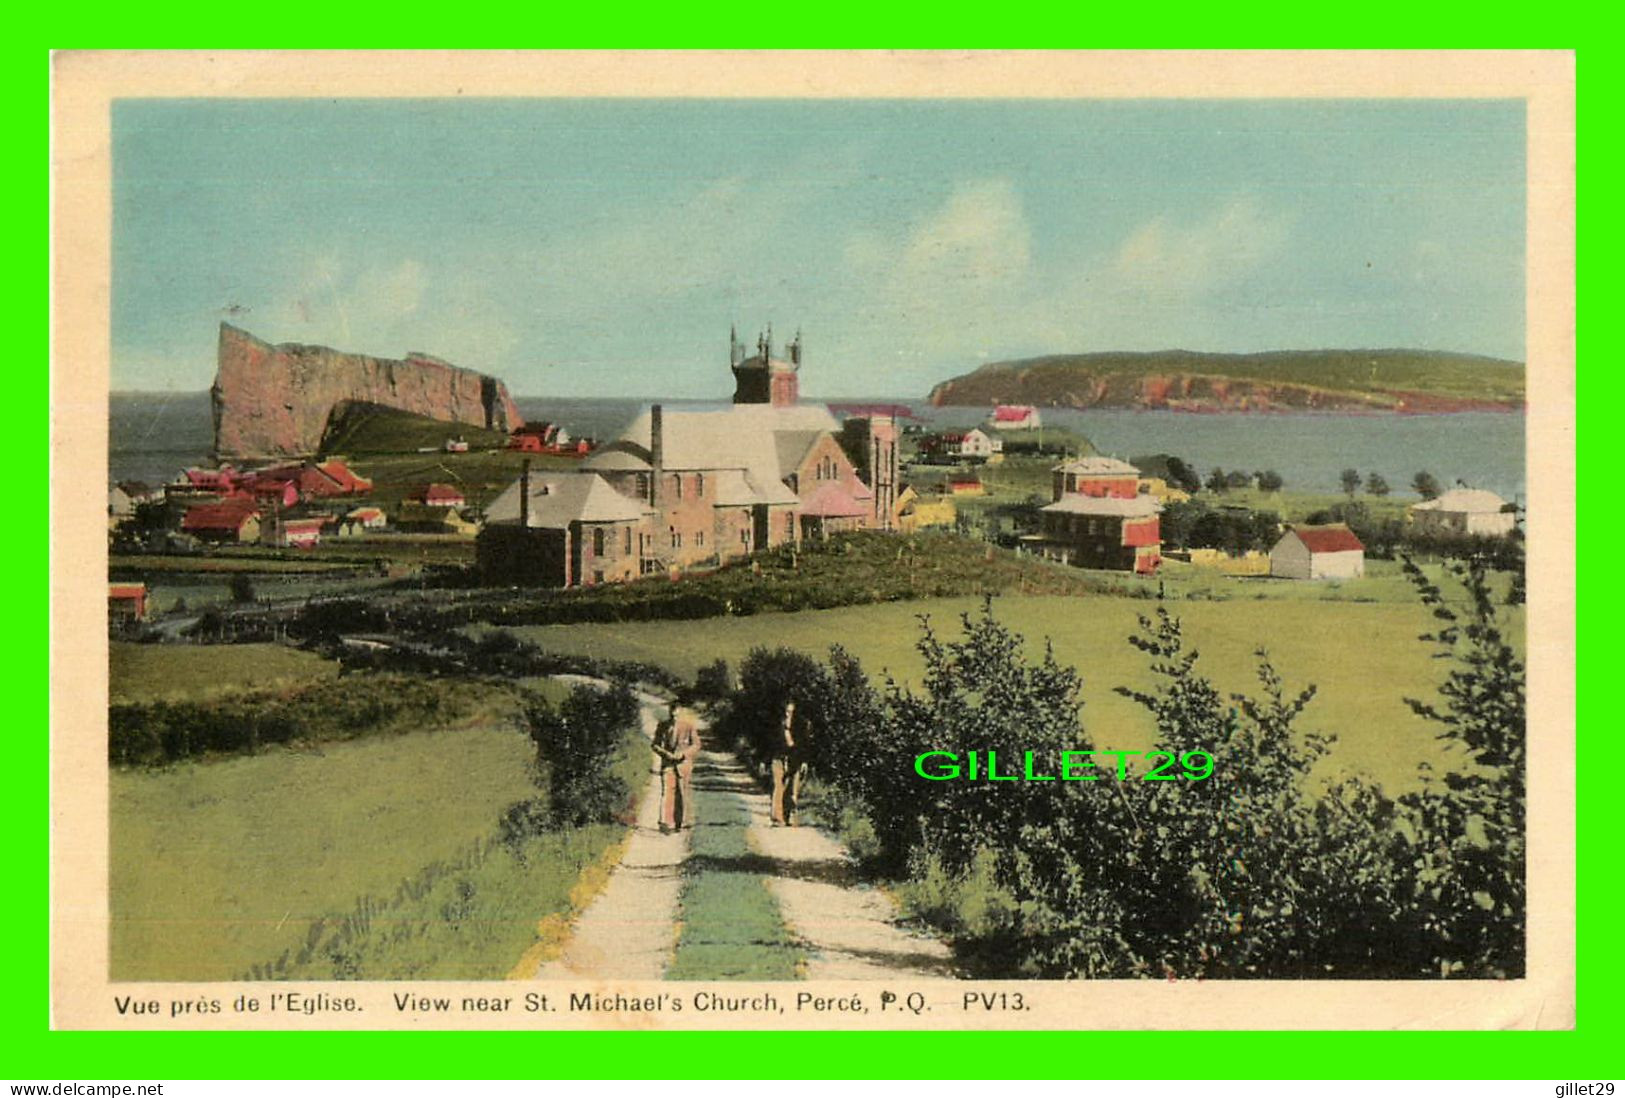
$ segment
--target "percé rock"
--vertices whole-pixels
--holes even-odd
[[[217,457],[236,459],[316,454],[334,408],[346,402],[363,402],[391,407],[443,421],[508,431],[523,424],[523,418],[501,380],[413,351],[400,361],[342,352],[319,346],[267,343],[245,331],[222,322],[220,329],[217,374],[211,393],[214,423],[214,452]]]

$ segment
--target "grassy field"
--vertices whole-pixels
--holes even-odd
[[[1396,792],[1416,787],[1418,762],[1451,767],[1435,739],[1435,730],[1409,711],[1404,696],[1432,699],[1445,669],[1417,637],[1431,626],[1428,613],[1413,601],[1376,603],[1276,599],[1168,603],[1185,624],[1187,642],[1201,652],[1199,667],[1224,692],[1251,692],[1255,686],[1253,649],[1263,643],[1291,688],[1315,683],[1320,692],[1304,716],[1304,724],[1340,737],[1327,766],[1365,772]],[[919,632],[914,615],[928,612],[938,631],[957,630],[959,613],[979,609],[980,599],[961,598],[698,621],[526,627],[512,631],[550,651],[653,662],[688,676],[720,656],[735,666],[752,647],[785,645],[822,656],[837,641],[859,657],[872,677],[888,671],[904,682],[918,679],[923,664],[914,648]],[[1125,642],[1140,614],[1152,613],[1154,602],[1117,597],[1043,598],[1008,596],[995,600],[996,615],[1024,635],[1035,656],[1048,636],[1061,660],[1079,668],[1084,677],[1085,725],[1100,746],[1144,750],[1151,731],[1148,716],[1135,703],[1112,692],[1116,685],[1146,686],[1151,679],[1143,656]],[[1521,638],[1523,611],[1518,607],[1510,619]]]
[[[432,482],[451,484],[462,488],[469,506],[481,509],[518,478],[527,456],[534,471],[579,468],[580,460],[549,455],[529,455],[509,450],[471,451],[463,453],[429,453],[354,455],[351,465],[361,474],[373,480],[374,489],[365,502],[379,506],[392,515],[401,502],[413,489]]]
[[[453,862],[489,832],[508,805],[535,792],[528,771],[533,748],[525,737],[510,729],[483,728],[453,733],[425,733],[327,746],[320,751],[275,753],[155,771],[116,771],[111,776],[110,842],[113,979],[231,980],[307,941],[315,924],[351,913],[364,897],[390,896],[436,861]]]
[[[413,452],[425,447],[441,448],[449,439],[461,439],[472,448],[493,448],[505,445],[508,437],[504,431],[442,421],[381,405],[350,401],[339,408],[327,428],[321,446],[323,454],[347,454]]]
[[[240,690],[294,686],[338,676],[338,665],[315,654],[280,645],[264,644],[224,645],[164,645],[111,642],[109,647],[110,701],[114,704],[163,700],[201,700]]]

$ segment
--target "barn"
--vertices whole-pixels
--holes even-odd
[[[1307,580],[1356,578],[1364,575],[1364,545],[1347,525],[1339,524],[1309,525],[1301,524],[1290,526],[1270,551],[1270,575],[1275,577]]]

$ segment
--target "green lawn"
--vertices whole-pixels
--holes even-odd
[[[768,891],[763,878],[765,868],[746,843],[746,829],[750,819],[745,802],[734,792],[713,788],[702,772],[695,780],[696,828],[680,901],[681,934],[665,978],[673,980],[795,980],[802,953],[784,925],[776,900]]]
[[[364,502],[382,507],[391,517],[402,500],[413,489],[432,482],[451,484],[462,488],[469,506],[482,508],[517,479],[528,457],[534,470],[579,468],[580,460],[550,455],[528,455],[512,450],[472,451],[462,453],[425,453],[370,455],[356,455],[351,465],[359,473],[373,480],[375,489]]]
[[[110,700],[114,704],[163,700],[199,700],[241,690],[291,686],[337,677],[339,665],[316,654],[280,645],[266,644],[222,645],[166,645],[111,642],[109,646]]]
[[[1327,765],[1364,771],[1395,792],[1415,787],[1419,761],[1450,767],[1431,727],[1411,713],[1403,697],[1434,698],[1445,667],[1417,637],[1431,626],[1427,611],[1412,600],[1389,602],[1320,601],[1308,595],[1321,585],[1298,584],[1305,597],[1221,602],[1175,600],[1166,605],[1185,622],[1187,641],[1201,652],[1199,667],[1225,692],[1251,692],[1255,684],[1253,649],[1264,644],[1291,688],[1315,683],[1320,690],[1303,723],[1340,737]],[[923,665],[914,647],[919,634],[914,615],[928,612],[939,631],[957,629],[957,614],[979,608],[980,599],[960,598],[696,621],[522,627],[512,631],[550,651],[655,662],[687,676],[720,656],[735,666],[752,647],[786,645],[821,656],[836,641],[858,656],[874,678],[887,670],[903,681],[917,681]],[[1147,715],[1131,701],[1112,692],[1115,685],[1149,685],[1145,658],[1125,642],[1139,615],[1153,612],[1153,601],[1107,596],[1037,598],[1009,596],[995,600],[996,615],[1025,636],[1035,655],[1049,636],[1060,659],[1081,669],[1085,684],[1085,724],[1101,746],[1144,750],[1151,731]],[[1511,616],[1520,645],[1523,616],[1520,607]],[[1289,581],[1249,581],[1279,586]]]
[[[435,862],[454,862],[489,833],[507,806],[534,793],[528,767],[533,753],[528,739],[511,729],[482,728],[335,744],[307,752],[284,751],[152,771],[116,771],[111,774],[110,833],[111,972],[115,980],[234,980],[308,941],[314,923],[340,919],[370,897],[391,897]],[[525,913],[533,924],[543,911]]]

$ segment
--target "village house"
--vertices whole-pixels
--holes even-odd
[[[113,523],[134,517],[138,507],[161,499],[163,495],[144,483],[132,480],[125,480],[117,483],[109,489],[108,500],[108,514]]]
[[[1345,523],[1320,525],[1292,524],[1271,549],[1269,574],[1274,577],[1307,580],[1356,578],[1364,575],[1364,545]]]
[[[1418,533],[1495,536],[1506,536],[1516,528],[1517,514],[1501,497],[1491,491],[1458,487],[1445,492],[1436,498],[1412,505],[1407,511],[1407,516]]]
[[[1042,533],[1022,538],[1043,557],[1082,567],[1126,571],[1147,574],[1155,572],[1161,562],[1159,505],[1149,498],[1095,497],[1075,494],[1064,496],[1041,509]]]
[[[465,509],[421,502],[405,501],[396,509],[393,525],[399,532],[451,535],[474,537],[480,531],[480,523]]]
[[[562,425],[545,422],[531,422],[514,429],[507,444],[509,449],[530,453],[545,453],[563,455],[583,455],[591,450],[590,440],[585,438],[575,439]]]
[[[431,483],[413,490],[406,498],[406,502],[427,507],[460,509],[466,506],[466,499],[462,489],[447,484]]]
[[[1041,417],[1037,408],[1025,405],[995,404],[986,421],[989,426],[997,430],[1035,430],[1041,427]]]
[[[730,338],[730,365],[735,381],[734,403],[722,409],[670,410],[657,403],[642,413],[615,439],[590,453],[578,472],[534,477],[534,483],[547,486],[526,521],[519,516],[520,487],[511,485],[487,510],[480,557],[482,572],[496,582],[550,582],[564,575],[570,584],[604,582],[725,562],[757,551],[850,529],[892,529],[900,480],[896,424],[890,417],[854,417],[840,425],[826,407],[799,402],[800,336],[777,358],[769,332],[758,340],[756,355],[747,357],[735,334]],[[577,543],[607,523],[623,548],[608,553],[616,562],[594,568],[595,553]],[[601,491],[571,484],[572,475],[600,483],[637,509],[607,508]],[[589,508],[587,513],[570,512],[573,502]],[[523,558],[545,556],[545,567]]]
[[[263,544],[279,548],[312,548],[319,544],[327,519],[321,516],[300,516],[286,515],[278,511],[273,511],[262,521],[260,539]]]
[[[922,437],[919,451],[927,457],[974,461],[990,461],[1003,454],[1003,440],[989,435],[978,427],[963,432],[955,431],[942,432]]]
[[[973,428],[961,435],[956,455],[963,458],[989,459],[1003,451],[1003,440],[995,438],[978,428]]]
[[[260,538],[261,512],[251,499],[233,498],[217,502],[197,504],[186,509],[181,521],[181,532],[206,543],[252,543]]]
[[[946,489],[949,494],[956,497],[985,494],[985,487],[979,477],[972,473],[959,473],[949,477],[946,483]]]
[[[110,622],[125,624],[143,621],[148,617],[148,592],[145,583],[116,583],[109,583],[108,592],[108,610]]]
[[[1063,462],[1052,469],[1052,497],[1057,501],[1068,495],[1078,495],[1099,498],[1133,499],[1140,495],[1140,473],[1136,467],[1126,462],[1106,456],[1090,456]]]
[[[1046,558],[1082,567],[1130,571],[1140,574],[1153,574],[1161,564],[1160,503],[1139,491],[1139,472],[1133,465],[1108,457],[1093,456],[1063,462],[1052,469],[1052,503],[1040,509],[1041,532],[1021,538],[1026,547]]]
[[[387,522],[387,515],[381,508],[374,506],[364,506],[353,509],[344,515],[339,530],[340,536],[359,536],[367,532],[385,529]]]

